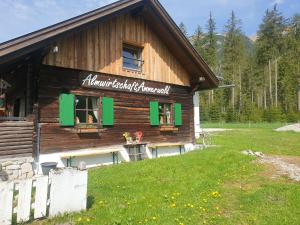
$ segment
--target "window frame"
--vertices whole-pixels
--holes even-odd
[[[164,106],[164,114],[166,114],[166,105],[170,105],[170,124],[166,123],[163,123],[163,125],[160,121],[161,121],[161,117],[160,108],[159,109],[159,123],[159,127],[175,127],[174,122],[174,102],[172,101],[158,101],[158,107],[160,107],[161,104],[162,105]],[[165,117],[167,116],[165,115],[164,115]]]
[[[102,96],[97,96],[78,94],[73,94],[75,95],[74,102],[74,117],[75,115],[74,122],[76,123],[74,123],[76,128],[85,129],[101,128],[102,126]],[[88,121],[88,113],[89,111],[93,112],[94,111],[93,109],[89,109],[88,102],[89,102],[88,100],[89,98],[93,98],[97,99],[97,106],[98,122],[96,123],[91,123],[85,122],[87,123],[77,123],[77,111],[85,111],[86,117],[86,121]],[[84,97],[86,102],[86,105],[85,109],[77,109],[76,107],[76,103],[77,97]]]
[[[143,57],[143,48],[145,47],[138,45],[124,42],[122,46],[122,68],[125,70],[133,71],[137,72],[142,73],[143,69],[144,62]],[[132,68],[124,65],[124,49],[126,49],[131,50],[137,51],[138,59],[136,59],[125,57],[133,61],[138,61],[139,66],[137,67],[139,68]]]

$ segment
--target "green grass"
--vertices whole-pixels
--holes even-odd
[[[237,130],[215,134],[212,141],[219,146],[203,151],[196,151],[178,157],[164,158],[114,166],[100,168],[89,171],[89,183],[88,187],[89,203],[89,209],[79,214],[68,215],[50,220],[37,222],[33,224],[56,224],[70,221],[76,224],[159,224],[167,225],[182,224],[186,225],[205,224],[237,224],[244,225],[249,224],[300,225],[300,184],[291,181],[284,177],[276,179],[270,179],[267,168],[254,162],[254,158],[242,155],[240,151],[250,149],[263,152],[268,154],[300,156],[300,134],[288,132],[280,133],[273,131],[274,126],[259,126],[249,129],[247,125],[240,125]],[[235,125],[227,125],[229,129]]]

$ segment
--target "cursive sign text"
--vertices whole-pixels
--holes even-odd
[[[115,78],[107,76],[99,75],[89,74],[84,78],[82,80],[82,86],[87,87],[93,88],[106,89],[122,91],[138,93],[150,94],[157,95],[169,95],[171,87],[169,85],[165,85],[151,82],[144,81],[132,79],[119,78]]]

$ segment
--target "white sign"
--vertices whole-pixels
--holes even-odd
[[[82,81],[82,86],[86,87],[104,89],[111,89],[120,91],[124,91],[137,93],[141,93],[159,95],[169,95],[170,93],[170,89],[171,89],[170,85],[165,85],[158,83],[144,81],[132,79],[120,78],[116,78],[108,76],[100,75],[88,74]]]

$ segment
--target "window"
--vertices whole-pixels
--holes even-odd
[[[150,116],[149,114],[150,120],[150,125],[153,126],[159,126],[165,131],[167,131],[166,128],[174,127],[174,131],[176,126],[177,127],[183,126],[182,125],[182,107],[181,103],[166,103],[155,101],[151,101],[149,105],[150,106],[149,110]]]
[[[162,125],[173,125],[173,121],[172,104],[168,103],[159,103],[159,124]]]
[[[21,98],[19,98],[15,99],[13,106],[13,116],[16,117],[25,117],[26,115],[26,110],[25,103],[26,105],[25,98],[23,97]]]
[[[74,94],[70,94],[62,93],[59,97],[59,122],[62,127],[73,127],[76,125],[80,128],[95,128],[96,125],[107,126],[114,126],[114,99],[109,97],[101,97],[75,96]]]
[[[95,125],[100,123],[99,117],[100,115],[100,98],[94,97],[80,96],[76,96],[75,101],[75,112],[76,120],[75,120],[77,125],[80,124],[90,125],[93,124]]]
[[[140,71],[142,70],[142,63],[143,65],[142,56],[142,48],[137,47],[128,45],[124,45],[123,48],[123,68],[128,69]]]

